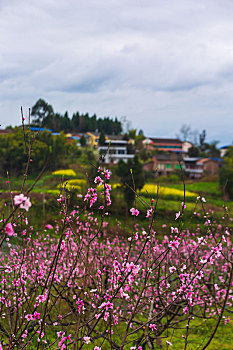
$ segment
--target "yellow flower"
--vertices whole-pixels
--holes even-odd
[[[61,169],[63,170],[58,170],[53,172],[52,175],[59,176],[65,176],[63,177],[67,176],[72,177],[76,176],[76,172],[75,174],[74,170],[70,169]]]
[[[159,194],[161,197],[174,196],[178,197],[183,198],[184,194],[183,190],[181,190],[173,188],[163,186],[159,186]],[[142,188],[141,193],[144,194],[156,195],[157,193],[157,185],[151,184],[147,184]],[[197,195],[196,193],[188,191],[185,191],[186,198],[187,197],[196,197]]]

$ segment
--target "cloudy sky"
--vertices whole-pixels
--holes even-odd
[[[220,140],[220,146],[233,142],[233,0],[227,0],[91,0],[0,0],[0,122],[3,126],[20,124],[20,106],[23,106],[25,113],[41,97],[53,106],[55,111],[62,113],[66,110],[71,114],[78,110],[79,112],[120,118],[125,116],[134,128],[143,129],[146,135],[157,137],[175,137],[183,124],[190,125],[193,130],[207,130],[207,140]]]

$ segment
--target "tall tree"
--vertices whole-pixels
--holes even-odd
[[[77,112],[73,114],[72,119],[72,129],[74,132],[78,132],[79,131],[79,127],[80,117],[79,112]]]
[[[97,118],[95,114],[90,117],[88,113],[79,115],[79,112],[74,113],[71,120],[69,117],[67,111],[63,116],[59,113],[54,113],[52,106],[42,99],[39,99],[32,108],[32,112],[31,113],[33,121],[36,125],[40,125],[43,117],[43,126],[44,126],[58,132],[58,131],[71,132],[84,132],[91,131],[93,132],[97,130],[100,132],[102,131],[106,134],[112,135],[113,134],[117,135],[121,133],[122,129],[121,123],[116,117],[115,120],[108,117],[101,118]]]
[[[103,131],[101,131],[99,138],[99,144],[100,146],[104,146],[105,144],[106,138],[105,140],[105,135]]]
[[[52,117],[54,113],[53,108],[52,106],[42,99],[39,99],[32,108],[31,113],[32,118],[34,123],[36,124],[40,124],[43,118],[44,118],[45,121],[48,118]]]
[[[84,135],[82,135],[80,139],[80,145],[83,147],[85,147],[87,143],[86,139]]]
[[[200,149],[201,151],[205,151],[205,147],[206,149],[205,144],[206,134],[206,130],[204,130],[200,133],[199,137]]]

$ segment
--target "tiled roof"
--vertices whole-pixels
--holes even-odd
[[[182,141],[178,139],[166,138],[149,138],[155,143],[177,143],[182,144]]]

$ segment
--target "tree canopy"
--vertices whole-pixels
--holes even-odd
[[[31,161],[29,169],[29,174],[39,172],[48,158],[49,160],[47,168],[53,170],[62,165],[65,157],[74,153],[76,148],[72,143],[68,143],[66,136],[62,133],[57,136],[52,136],[51,132],[45,131],[41,131],[34,140],[31,157]],[[25,145],[23,129],[19,127],[14,128],[14,132],[0,136],[0,171],[3,173],[8,170],[11,175],[20,175],[24,173],[28,157]],[[33,136],[33,133],[27,130],[25,136],[26,144],[28,148],[28,134],[31,133],[31,140]]]
[[[96,131],[111,135],[119,135],[122,131],[122,124],[117,118],[113,119],[109,117],[99,118],[94,114],[90,117],[88,113],[84,114],[80,114],[78,111],[74,113],[70,119],[67,110],[63,115],[59,113],[55,113],[53,107],[46,102],[42,99],[39,99],[32,108],[32,120],[36,125],[40,125],[43,120],[43,126],[56,132],[62,131],[66,133],[71,132],[73,133],[78,132],[94,132]]]

